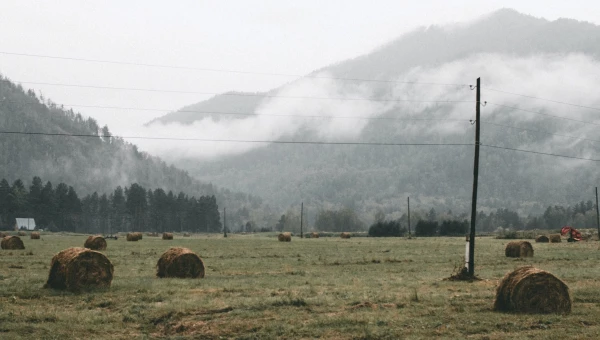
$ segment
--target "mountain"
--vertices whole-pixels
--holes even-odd
[[[51,181],[55,186],[61,182],[71,184],[81,196],[95,192],[109,194],[118,186],[129,186],[135,182],[143,187],[153,189],[159,188],[177,193],[182,192],[190,196],[216,196],[218,204],[222,207],[229,207],[229,220],[235,222],[236,211],[243,210],[246,206],[261,210],[263,206],[260,198],[240,192],[235,192],[196,180],[184,171],[144,152],[140,152],[137,147],[118,137],[107,138],[99,136],[111,135],[108,126],[100,128],[94,118],[86,118],[70,109],[68,110],[50,100],[37,96],[34,91],[25,89],[6,78],[0,76],[0,126],[3,133],[0,133],[0,179],[4,178],[11,182],[18,179],[30,180],[37,175],[45,181]],[[62,134],[79,135],[79,137],[61,136]],[[25,134],[16,134],[10,132],[25,132]]]
[[[596,112],[580,106],[600,107],[600,97],[593,91],[600,83],[594,76],[600,71],[600,26],[568,19],[547,21],[504,8],[472,23],[443,27],[433,26],[408,33],[368,54],[320,69],[301,79],[268,92],[269,97],[256,100],[229,95],[219,96],[190,107],[220,111],[235,110],[259,115],[245,118],[251,131],[263,129],[263,139],[307,141],[419,144],[472,144],[474,131],[467,120],[474,119],[474,92],[467,87],[481,75],[483,100],[491,102],[482,110],[482,143],[494,147],[481,147],[479,205],[483,210],[507,207],[525,215],[542,212],[547,205],[587,201],[593,194],[589,187],[600,180],[593,161],[575,160],[505,149],[516,149],[586,158],[600,159],[599,142],[593,139]],[[355,208],[367,222],[380,209],[389,217],[398,217],[405,209],[406,196],[410,196],[414,207],[426,210],[432,208],[465,212],[470,210],[473,158],[473,146],[407,146],[270,144],[239,154],[226,154],[217,158],[188,157],[175,160],[177,164],[199,178],[261,196],[271,204],[285,207],[303,202],[312,214],[321,209],[344,206]],[[202,123],[216,118],[186,109],[165,116],[152,124],[180,122],[201,130]],[[498,92],[494,89],[577,103],[579,107]],[[234,126],[224,120],[220,125],[224,131]],[[274,114],[291,116],[286,123]],[[318,120],[313,115],[337,116]],[[563,116],[568,119],[551,119],[548,115]],[[358,115],[362,119],[347,119]],[[528,109],[521,112],[513,107]]]

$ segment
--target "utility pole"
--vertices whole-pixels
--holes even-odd
[[[477,78],[476,89],[476,109],[475,132],[475,150],[474,159],[473,182],[472,202],[471,219],[471,224],[469,242],[468,271],[470,276],[474,276],[474,259],[475,237],[476,214],[478,182],[479,158],[480,136],[480,97],[481,93],[480,78]]]
[[[301,204],[301,223],[300,227],[301,231],[301,238],[303,238],[303,201]]]
[[[407,197],[408,214],[408,228],[409,240],[411,237],[411,232],[410,215],[410,197]]]
[[[224,208],[224,230],[223,228],[224,234],[225,239],[227,236],[226,218],[226,208]]]
[[[600,241],[600,219],[598,203],[598,187],[595,188],[596,198],[596,205],[597,221],[598,235]]]

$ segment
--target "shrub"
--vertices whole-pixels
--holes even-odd
[[[406,228],[401,227],[399,220],[391,221],[379,221],[370,226],[368,233],[368,237],[403,237],[406,233]]]
[[[415,228],[415,232],[416,236],[435,236],[438,230],[438,223],[437,221],[433,221],[419,220]]]
[[[441,223],[439,233],[443,236],[454,236],[463,235],[467,233],[469,229],[469,223],[465,220],[461,221],[455,220],[446,220]]]

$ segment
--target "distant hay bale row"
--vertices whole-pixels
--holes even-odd
[[[571,302],[568,286],[563,282],[550,273],[530,266],[519,268],[512,272],[507,274],[501,281],[497,289],[494,305],[494,310],[498,311],[528,313],[549,313],[566,314],[571,312]]]
[[[93,250],[106,250],[107,246],[107,243],[103,236],[95,235],[97,236],[89,236],[86,240],[83,247]]]
[[[27,233],[24,231],[18,231],[17,235],[20,236],[27,236]]]
[[[130,232],[132,233],[128,233],[126,237],[127,241],[136,241],[141,240],[143,235],[142,234],[141,232]]]
[[[0,246],[2,249],[11,250],[25,249],[23,241],[17,236],[5,236],[0,242]]]
[[[281,242],[291,242],[291,233],[287,232],[283,233],[280,233],[278,236],[278,240]]]
[[[164,240],[173,240],[173,233],[165,233],[167,232],[163,233],[162,238]]]
[[[548,235],[551,244],[552,243],[561,243],[562,241],[561,235],[559,234],[552,234]]]
[[[40,232],[33,232],[30,234],[30,238],[33,239],[40,239],[41,237],[41,236]]]
[[[506,245],[505,252],[506,257],[533,257],[534,253],[533,247],[530,242],[524,241],[513,241],[515,242],[510,242]]]
[[[49,288],[73,291],[79,291],[86,288],[106,287],[110,287],[112,280],[114,271],[114,267],[105,255],[99,252],[84,248],[75,247],[64,250],[55,255],[52,259],[49,276],[44,288]]]
[[[146,234],[148,235],[146,236],[153,237],[157,237],[160,235],[156,232],[150,232]]]
[[[535,238],[535,242],[540,243],[547,243],[549,242],[549,238],[547,236],[543,235],[540,235]]]
[[[200,257],[187,248],[175,247],[166,251],[160,258],[157,264],[157,277],[162,278],[168,277],[185,278],[203,278],[205,275],[205,269],[204,264]]]
[[[349,239],[351,238],[351,234],[347,232],[342,232],[340,235],[341,238],[345,239]]]
[[[320,236],[318,232],[311,232],[310,234],[310,238],[319,238],[319,236]]]

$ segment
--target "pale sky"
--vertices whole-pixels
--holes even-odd
[[[417,27],[469,21],[503,7],[512,8],[523,13],[552,20],[564,17],[600,24],[600,1],[491,1],[471,0],[449,1],[426,0],[416,1],[380,0],[356,1],[340,0],[266,1],[148,1],[84,1],[76,0],[46,1],[2,0],[0,4],[0,52],[19,53],[216,69],[293,74],[304,74],[327,65],[363,54]],[[22,81],[211,92],[268,90],[294,79],[289,77],[224,73],[205,71],[157,68],[34,58],[0,53],[0,73],[15,81]],[[195,94],[157,93],[75,88],[23,84],[27,88],[33,88],[60,104],[67,104],[137,107],[171,110],[206,99],[211,96]],[[74,110],[97,119],[101,125],[108,123],[113,132],[127,131],[126,127],[137,126],[164,113],[158,112],[79,108]]]

